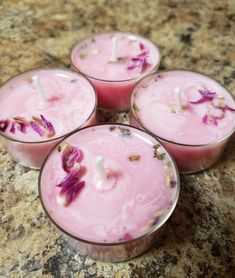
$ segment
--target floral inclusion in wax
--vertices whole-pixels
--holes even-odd
[[[43,141],[59,137],[83,125],[92,113],[96,102],[92,85],[83,77],[69,71],[57,70],[34,70],[19,75],[5,83],[0,89],[0,131],[8,137],[26,142],[35,141]],[[35,75],[40,79],[40,83],[43,88],[45,100],[42,106],[41,100],[38,96],[35,86],[32,79]]]
[[[45,207],[50,216],[61,229],[74,236],[79,238],[96,242],[119,242],[138,237],[145,233],[168,215],[171,210],[177,195],[177,188],[176,184],[177,174],[170,158],[163,147],[156,143],[155,139],[149,135],[136,129],[123,126],[102,125],[83,129],[69,137],[65,141],[59,148],[55,149],[44,166],[41,177],[41,196]],[[105,183],[98,187],[94,177],[98,177],[94,158],[102,156],[104,160],[104,167],[107,174],[107,180],[115,181],[108,188]],[[66,198],[61,201],[57,199],[61,195]],[[65,154],[66,146],[69,147]]]
[[[174,142],[184,144],[196,145],[212,143],[224,138],[232,132],[235,126],[235,104],[233,98],[226,89],[217,82],[204,75],[192,72],[180,71],[170,71],[152,75],[138,83],[134,91],[132,97],[132,106],[135,116],[138,120],[145,128],[161,138]],[[182,107],[182,111],[177,111],[174,93],[176,88],[180,88]]]
[[[141,37],[128,34],[129,33],[115,33],[111,34],[104,34],[98,35],[91,39],[88,39],[78,44],[72,53],[72,61],[77,68],[88,76],[103,80],[116,81],[126,80],[138,77],[151,71],[158,65],[160,58],[158,50],[150,41]],[[113,38],[115,38],[115,60],[113,56]]]

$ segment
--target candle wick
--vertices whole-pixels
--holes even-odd
[[[117,38],[118,37],[114,36],[112,38],[112,51],[110,61],[112,62],[116,62],[117,60]]]
[[[103,183],[107,180],[107,175],[104,165],[104,158],[102,156],[99,156],[95,157],[95,163],[98,176],[98,182],[102,184]]]
[[[46,102],[45,94],[41,83],[37,75],[35,75],[32,77],[32,81],[35,88],[39,97],[41,104],[40,106],[43,107],[44,107],[44,106]]]
[[[182,112],[182,102],[181,93],[181,89],[178,87],[177,86],[174,90],[174,94],[176,107],[176,112]]]

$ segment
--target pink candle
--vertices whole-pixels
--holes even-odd
[[[83,253],[96,259],[107,260],[123,260],[137,255],[145,250],[155,239],[156,233],[169,217],[177,202],[179,191],[179,179],[174,163],[168,153],[155,138],[145,132],[130,126],[114,124],[107,124],[83,128],[77,132],[67,137],[51,152],[42,169],[39,182],[39,189],[42,205],[52,221],[60,230],[69,236],[75,246]]]
[[[0,87],[0,132],[2,141],[13,159],[23,165],[34,168],[40,168],[44,159],[51,149],[58,141],[61,138],[72,131],[85,125],[95,123],[96,95],[92,85],[86,78],[72,71],[56,69],[51,70],[43,69],[38,69],[23,73],[9,80]]]
[[[74,67],[89,78],[97,90],[98,98],[98,105],[103,108],[112,109],[127,109],[131,91],[135,83],[143,76],[157,69],[160,61],[160,57],[159,50],[148,40],[142,37],[132,34],[115,32],[117,33],[104,34],[96,35],[92,38],[86,39],[78,43],[73,49],[71,55],[71,60]]]
[[[227,141],[234,131],[235,124],[235,104],[233,98],[229,92],[216,81],[204,75],[198,73],[180,70],[171,70],[150,75],[141,80],[136,86],[133,91],[131,99],[131,109],[133,117],[133,122],[157,136],[173,155],[179,168],[182,173],[190,173],[200,171],[210,166],[215,163],[222,152]]]

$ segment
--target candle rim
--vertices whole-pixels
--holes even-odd
[[[127,32],[116,31],[118,30],[111,32],[109,32],[99,33],[85,37],[78,41],[71,47],[70,52],[70,60],[71,64],[74,69],[74,70],[87,77],[101,82],[116,83],[126,82],[136,80],[140,80],[138,79],[142,78],[148,74],[154,72],[156,72],[160,64],[161,60],[161,56],[160,51],[156,44],[152,42],[149,38],[146,38],[143,36],[135,33]],[[77,45],[88,40],[100,35],[112,35],[115,34],[119,34],[134,35],[142,39],[147,40],[155,47],[159,57],[158,63],[157,61],[153,66],[152,70],[145,74],[146,73],[140,73],[140,75],[136,77],[126,79],[116,80],[111,80],[99,78],[97,78],[84,72],[75,66],[75,65],[72,58],[73,51],[75,50]]]
[[[22,75],[42,71],[63,71],[71,73],[79,76],[83,78],[87,81],[88,81],[92,88],[95,99],[95,102],[94,107],[89,115],[85,121],[78,127],[66,133],[59,136],[44,140],[32,141],[20,140],[5,134],[5,133],[0,131],[0,136],[2,136],[6,139],[12,141],[24,144],[38,144],[51,142],[59,140],[72,133],[76,131],[82,127],[90,120],[97,108],[98,100],[97,92],[94,86],[90,80],[87,77],[80,73],[66,68],[46,68],[39,67],[24,71],[15,75],[11,77],[5,81],[0,85],[0,90],[9,82],[13,80],[13,79]]]
[[[166,149],[158,139],[150,133],[137,127],[125,124],[119,123],[112,123],[101,123],[84,127],[80,129],[75,131],[72,133],[67,135],[58,142],[56,144],[50,151],[46,157],[40,169],[38,180],[38,189],[39,199],[42,207],[47,216],[54,225],[61,231],[72,238],[87,244],[103,246],[117,246],[122,245],[127,243],[131,243],[152,235],[164,225],[168,220],[172,214],[178,202],[180,191],[180,177],[178,168],[174,159],[170,152]],[[98,242],[84,239],[74,235],[63,228],[58,224],[56,222],[52,217],[44,204],[42,196],[41,186],[41,182],[43,171],[47,161],[60,144],[68,138],[76,133],[86,129],[91,129],[99,126],[122,126],[122,127],[135,129],[141,133],[145,133],[153,139],[159,144],[163,147],[164,151],[169,157],[175,172],[176,184],[176,193],[175,198],[170,208],[164,218],[156,224],[150,229],[146,232],[135,238],[129,240],[117,242]]]
[[[217,80],[208,75],[203,73],[199,71],[190,70],[182,69],[169,69],[171,70],[166,70],[156,71],[148,74],[141,78],[134,86],[131,92],[129,99],[129,106],[130,114],[134,119],[140,126],[142,128],[149,133],[163,141],[173,144],[186,147],[209,147],[224,141],[230,137],[234,132],[235,130],[235,125],[233,128],[230,132],[223,137],[217,140],[215,140],[211,142],[203,144],[190,144],[175,142],[175,141],[164,138],[163,137],[156,134],[149,129],[145,127],[143,123],[141,122],[137,116],[133,107],[134,101],[134,95],[135,91],[138,86],[142,81],[143,80],[149,78],[149,77],[171,72],[181,72],[194,73],[202,75],[214,81],[224,88],[227,93],[232,97],[235,106],[235,98],[231,92],[223,85]]]

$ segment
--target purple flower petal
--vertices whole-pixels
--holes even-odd
[[[143,51],[145,48],[144,44],[140,42],[139,45],[141,51]]]
[[[58,196],[57,197],[57,201],[59,205],[65,206],[69,205],[74,199],[80,191],[85,185],[85,181],[79,181],[79,177],[78,172],[80,171],[76,169],[74,170],[73,170],[62,180],[63,181],[56,186],[61,188],[61,189]]]
[[[50,138],[51,137],[55,135],[55,131],[53,126],[51,122],[47,121],[45,117],[42,115],[40,115],[43,125],[46,130],[46,137]]]
[[[140,68],[140,71],[143,73],[150,65],[150,64],[147,60],[149,54],[148,51],[143,51],[143,52],[139,54],[135,57],[134,56],[131,60],[131,62],[127,68],[128,70],[132,70],[136,68]]]
[[[235,109],[230,107],[231,106],[225,105],[226,106],[222,109],[227,110],[233,112],[235,112]]]
[[[205,125],[206,124],[208,123],[208,115],[207,114],[203,116],[202,121]]]
[[[15,122],[12,122],[10,130],[11,133],[15,133]]]
[[[30,124],[33,130],[41,136],[41,137],[44,136],[44,131],[42,129],[36,122],[32,121],[31,120]]]
[[[9,120],[7,119],[5,120],[0,120],[0,131],[5,132],[5,131],[7,128],[9,124]]]
[[[66,144],[63,149],[62,158],[62,167],[65,172],[69,173],[76,163],[77,163],[81,156],[81,152],[80,152],[79,148],[73,146],[67,143]]]
[[[216,93],[214,92],[209,91],[208,89],[204,88],[203,90],[199,90],[199,92],[201,96],[201,98],[199,100],[195,101],[190,101],[190,103],[195,104],[200,104],[208,101],[212,101],[216,96]]]

